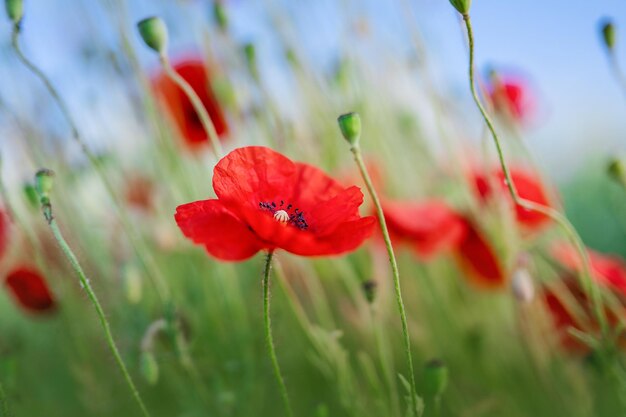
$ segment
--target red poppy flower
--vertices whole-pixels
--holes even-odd
[[[195,111],[191,102],[180,88],[164,74],[160,74],[154,82],[154,88],[161,97],[163,102],[188,145],[193,146],[201,145],[208,142],[208,137],[205,132],[199,117]],[[221,107],[210,86],[210,75],[206,67],[201,60],[192,59],[178,62],[173,65],[176,72],[187,81],[200,98],[214,125],[218,136],[222,138],[228,134],[228,126]]]
[[[552,317],[553,324],[563,347],[574,353],[589,353],[589,347],[569,334],[569,328],[585,331],[597,332],[599,327],[592,308],[592,304],[586,294],[582,289],[578,280],[571,275],[575,271],[579,271],[582,265],[578,253],[574,247],[565,243],[559,243],[552,248],[552,254],[556,260],[571,271],[567,272],[563,281],[568,293],[568,299],[573,305],[568,304],[552,289],[544,288],[543,299]],[[588,250],[592,269],[592,278],[597,281],[600,285],[613,292],[620,304],[620,312],[606,307],[605,312],[609,325],[614,327],[619,321],[618,315],[626,316],[626,266],[620,258],[607,256],[594,251]],[[578,309],[579,314],[575,315],[571,308]],[[622,344],[626,341],[622,340]]]
[[[9,230],[10,225],[8,216],[0,207],[0,259],[1,259],[8,246]]]
[[[20,267],[10,272],[5,280],[5,284],[15,299],[22,307],[31,312],[40,313],[53,310],[56,304],[44,278],[38,271],[27,267]]]
[[[154,185],[149,178],[139,175],[132,175],[126,180],[125,200],[130,206],[143,211],[150,211],[153,207],[153,203]]]
[[[626,263],[620,258],[616,256],[608,256],[592,250],[587,249],[594,279],[599,283],[626,296]],[[552,255],[565,267],[572,270],[581,270],[582,264],[579,255],[575,247],[566,243],[557,243],[552,249]]]
[[[456,259],[464,273],[471,282],[482,287],[493,288],[502,287],[506,282],[506,275],[503,267],[500,262],[497,255],[489,243],[480,232],[469,220],[464,220],[465,232],[455,251]]]
[[[518,76],[506,75],[508,76],[496,76],[488,87],[488,95],[496,111],[510,118],[515,122],[520,123],[526,123],[532,118],[535,112],[536,105],[531,93],[530,88],[526,80]]]
[[[269,148],[252,146],[234,150],[218,162],[214,170],[213,187],[218,198],[185,204],[178,207],[175,216],[176,221],[183,234],[196,243],[203,245],[210,254],[219,259],[235,261],[247,259],[261,250],[283,249],[294,254],[309,256],[341,254],[355,249],[373,232],[375,220],[372,216],[360,217],[358,209],[363,200],[363,195],[357,186],[345,188],[317,168],[306,164],[294,162]]]
[[[526,171],[519,168],[512,168],[510,171],[511,177],[520,197],[527,200],[546,206],[550,205],[545,189],[540,180],[534,175]],[[481,200],[486,201],[491,198],[495,194],[504,195],[512,201],[505,180],[505,176],[502,170],[499,169],[491,173],[491,177],[487,174],[478,172],[474,172],[473,179],[476,189]],[[520,205],[515,206],[517,222],[529,230],[537,230],[544,226],[550,222],[550,218],[538,212],[526,209]],[[493,185],[499,186],[500,189],[494,190]]]
[[[385,218],[393,242],[404,242],[410,244],[421,258],[428,259],[442,252],[456,247],[464,236],[466,227],[464,220],[443,201],[435,200],[421,202],[403,202],[387,201],[383,203]]]

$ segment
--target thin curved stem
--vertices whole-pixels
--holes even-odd
[[[392,270],[395,294],[398,309],[401,317],[403,337],[405,352],[410,374],[411,394],[411,404],[413,412],[416,416],[419,414],[418,405],[418,401],[413,364],[407,318],[405,308],[402,297],[399,270],[393,249],[388,229],[387,228],[381,203],[368,173],[362,157],[359,145],[355,144],[350,148],[355,160],[375,207],[378,220],[382,233]]]
[[[81,286],[84,290],[95,309],[102,327],[104,331],[106,340],[118,366],[124,377],[131,393],[141,410],[142,414],[146,417],[151,417],[128,371],[114,340],[109,323],[98,299],[91,285],[89,280],[86,276],[75,255],[64,238],[52,213],[52,208],[49,201],[46,197],[42,197],[42,210],[45,218],[55,238],[61,249],[79,278]]]
[[[267,255],[264,268],[263,281],[264,318],[265,340],[268,351],[272,364],[274,373],[288,416],[292,417],[294,416],[286,387],[280,368],[275,350],[271,327],[270,304],[270,281],[271,263],[273,256],[273,251],[269,251]]]
[[[505,160],[499,137],[491,120],[480,100],[476,91],[474,73],[474,40],[473,31],[469,14],[464,14],[463,18],[467,30],[469,49],[469,78],[471,94],[491,134],[495,144],[500,164],[504,174],[507,187],[514,203],[525,209],[537,212],[548,216],[562,227],[574,245],[581,258],[582,266],[581,282],[586,292],[590,295],[594,308],[594,312],[602,331],[603,338],[608,338],[608,327],[604,310],[602,306],[601,295],[598,287],[592,278],[590,261],[588,253],[580,237],[565,215],[552,208],[520,197],[518,193]]]
[[[15,24],[13,29],[12,36],[12,46],[21,62],[43,83],[59,108],[64,118],[70,127],[71,131],[72,137],[79,146],[100,178],[110,198],[118,213],[120,220],[139,259],[146,269],[155,287],[156,291],[162,302],[169,298],[169,290],[164,280],[161,275],[159,268],[155,266],[153,260],[143,255],[143,243],[138,242],[140,240],[135,234],[134,229],[123,208],[116,196],[113,186],[104,172],[100,163],[94,154],[90,150],[83,139],[71,114],[68,107],[55,87],[45,74],[31,61],[26,57],[20,47],[18,40],[20,29],[19,24]]]
[[[207,111],[198,95],[184,78],[177,73],[171,65],[166,54],[160,54],[159,58],[166,75],[179,87],[180,87],[191,102],[195,111],[198,116],[203,127],[210,141],[214,151],[217,157],[220,158],[223,156],[223,150],[215,127]]]

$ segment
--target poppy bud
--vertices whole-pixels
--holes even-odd
[[[23,16],[23,0],[6,0],[5,3],[7,14],[11,21],[15,24],[19,24]]]
[[[47,198],[53,186],[54,182],[54,172],[51,170],[43,168],[36,172],[35,179],[35,189],[40,198]]]
[[[471,0],[449,0],[450,2],[457,11],[462,14],[465,15],[468,13],[471,5]]]
[[[342,134],[345,139],[353,146],[358,144],[360,138],[361,130],[361,120],[359,114],[355,112],[352,112],[339,116],[338,121],[339,126]]]
[[[140,272],[135,264],[131,263],[124,266],[122,278],[123,280],[124,291],[127,299],[131,304],[136,304],[140,302],[142,297],[142,280]]]
[[[625,168],[624,163],[621,159],[615,158],[610,161],[607,169],[609,176],[622,185],[626,186],[626,166]]]
[[[601,33],[603,40],[604,44],[609,51],[612,51],[615,45],[616,40],[616,36],[615,27],[613,23],[610,19],[605,19],[601,24]]]
[[[446,390],[448,382],[448,368],[442,360],[438,359],[434,359],[426,363],[424,370],[424,381],[425,387],[424,387],[427,398],[432,398],[434,399],[440,397]]]
[[[37,208],[39,204],[39,200],[37,192],[35,188],[32,184],[28,183],[26,183],[23,187],[23,192],[26,200],[33,208]]]
[[[362,283],[362,287],[365,297],[370,304],[375,300],[377,284],[376,281],[372,280],[368,280]]]
[[[216,23],[220,30],[226,31],[228,27],[228,17],[225,10],[224,6],[220,0],[215,0],[213,4],[213,17]]]
[[[254,78],[258,80],[258,71],[256,53],[256,49],[253,43],[246,43],[243,48],[243,50],[248,68],[249,71]]]
[[[142,351],[140,358],[140,367],[141,373],[144,378],[149,385],[154,385],[158,382],[159,374],[159,369],[158,364],[154,355],[151,351]]]
[[[520,267],[514,271],[512,278],[511,284],[511,288],[514,296],[519,302],[524,303],[528,303],[532,301],[535,293],[533,281],[531,276],[529,272],[526,268]]]
[[[165,52],[168,40],[168,33],[167,28],[163,20],[158,17],[149,17],[138,22],[137,25],[139,32],[146,45],[158,53],[163,53]]]

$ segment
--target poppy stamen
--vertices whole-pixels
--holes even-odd
[[[304,217],[304,213],[298,208],[295,208],[291,213],[292,204],[288,204],[285,209],[279,209],[277,208],[286,206],[284,200],[280,200],[280,207],[274,202],[260,202],[259,207],[263,210],[268,211],[273,214],[274,219],[281,223],[290,224],[301,230],[306,230],[309,226]]]

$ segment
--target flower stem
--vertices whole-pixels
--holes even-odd
[[[0,409],[1,413],[0,416],[3,417],[10,417],[13,415],[10,411],[7,399],[7,397],[6,393],[2,384],[0,382]]]
[[[132,224],[126,215],[122,205],[118,200],[115,193],[115,189],[103,170],[100,163],[94,154],[90,151],[82,137],[66,104],[52,83],[44,73],[32,62],[24,55],[19,45],[18,39],[20,31],[20,25],[16,24],[13,29],[12,36],[12,46],[21,62],[40,79],[56,103],[66,121],[70,127],[73,139],[80,146],[81,150],[100,178],[110,198],[118,213],[120,220],[139,259],[143,265],[151,279],[155,287],[157,294],[164,303],[169,297],[169,290],[158,268],[145,248],[145,245],[136,234]],[[144,252],[149,255],[143,255]]]
[[[419,416],[418,403],[418,397],[416,387],[408,325],[406,313],[402,297],[399,270],[393,249],[388,229],[387,228],[381,203],[375,190],[362,158],[360,147],[358,143],[351,146],[351,151],[373,202],[375,207],[378,220],[382,233],[392,270],[396,300],[398,309],[401,317],[404,344],[406,357],[410,373],[411,395],[411,402],[413,413]]]
[[[270,281],[271,263],[273,256],[273,252],[271,249],[267,255],[264,268],[263,283],[264,311],[265,343],[273,366],[274,373],[288,416],[290,417],[294,416],[291,406],[287,390],[280,368],[277,358],[271,328],[270,305]]]
[[[141,410],[144,417],[151,417],[124,363],[113,337],[110,326],[100,303],[90,283],[72,250],[63,236],[52,213],[52,207],[47,197],[42,197],[41,201],[43,214],[55,238],[61,249],[79,278],[81,286],[85,291],[95,309],[105,334],[105,337],[117,364],[121,371],[127,383],[132,395],[135,399]]]
[[[207,111],[198,95],[184,78],[177,73],[172,66],[166,54],[159,54],[159,59],[166,74],[178,87],[182,89],[185,94],[191,102],[195,111],[198,116],[203,127],[210,141],[214,151],[217,157],[220,158],[223,156],[223,152],[217,132],[213,123]]]
[[[590,261],[588,253],[580,237],[565,215],[550,207],[520,197],[518,193],[505,160],[499,137],[491,120],[480,100],[476,91],[474,73],[474,40],[473,31],[469,14],[463,14],[463,18],[467,30],[469,49],[469,78],[471,94],[491,134],[495,144],[500,164],[504,174],[507,187],[514,203],[525,209],[537,212],[549,217],[561,226],[574,245],[582,260],[582,273],[580,277],[582,285],[591,298],[594,308],[594,313],[601,329],[603,338],[608,338],[608,327],[604,310],[602,306],[601,295],[597,284],[592,278]]]

